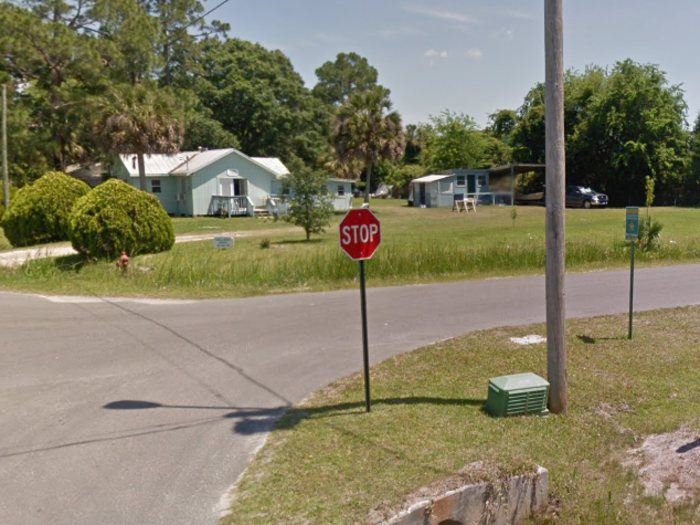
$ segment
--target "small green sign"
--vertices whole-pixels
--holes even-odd
[[[626,207],[626,226],[625,230],[626,234],[626,240],[630,240],[633,241],[638,239],[639,233],[639,207]]]

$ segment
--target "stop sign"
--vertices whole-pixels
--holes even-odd
[[[354,210],[350,210],[341,222],[339,227],[340,233],[340,248],[345,251],[350,258],[357,261],[371,258],[381,242],[380,222],[369,209],[358,209]]]

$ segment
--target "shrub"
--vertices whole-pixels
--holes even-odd
[[[4,185],[0,184],[0,218],[1,220],[5,211],[4,202],[4,191],[3,186]],[[10,202],[14,199],[17,191],[16,187],[10,184],[9,188]]]
[[[648,252],[655,250],[659,246],[663,224],[658,221],[648,216],[640,221],[639,230],[639,238],[638,242],[639,246],[643,251]]]
[[[123,251],[132,256],[137,254],[154,253],[168,250],[174,245],[175,237],[171,220],[156,197],[137,189],[118,179],[111,179],[97,187],[91,192],[77,202],[71,217],[71,242],[75,250],[88,257],[97,258],[115,258]]]
[[[41,243],[68,240],[70,236],[70,217],[73,206],[80,198],[89,193],[90,189],[88,185],[81,181],[59,172],[50,172],[39,178],[36,182],[17,191],[16,195],[11,200],[9,208],[4,214],[0,223],[7,238],[13,246],[27,246]]]

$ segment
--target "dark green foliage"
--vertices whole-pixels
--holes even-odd
[[[463,168],[470,169],[488,167],[493,165],[487,151],[491,147],[490,155],[500,160],[502,156],[498,150],[500,141],[478,130],[476,124],[469,116],[445,110],[439,117],[431,117],[431,123],[427,136],[426,145],[422,152],[423,163],[433,172],[438,172],[455,168]]]
[[[427,169],[419,164],[404,164],[396,167],[387,178],[386,182],[393,186],[392,194],[396,197],[403,198],[408,197],[410,189],[409,186],[411,181],[424,175],[427,173]]]
[[[2,218],[0,223],[8,240],[15,246],[26,246],[69,239],[70,216],[74,205],[78,200],[89,192],[90,188],[83,182],[59,172],[49,172],[34,183],[19,190],[11,201],[9,208]]]
[[[565,99],[565,122],[567,183],[587,185],[608,194],[612,205],[621,206],[642,201],[645,177],[650,176],[657,180],[660,194],[664,201],[681,190],[688,160],[688,134],[684,129],[686,106],[679,86],[669,85],[664,73],[656,65],[636,63],[629,59],[618,63],[608,72],[597,66],[588,67],[583,73],[567,72],[564,83]],[[544,84],[537,84],[528,94],[518,113],[518,120],[509,137],[516,162],[544,163],[544,141]]]
[[[339,108],[335,120],[331,142],[335,149],[337,160],[342,163],[363,162],[365,167],[365,203],[369,203],[373,168],[379,165],[380,160],[389,161],[398,160],[404,155],[405,142],[400,114],[391,110],[392,104],[389,97],[390,91],[380,86],[376,86],[370,90],[363,92],[357,91],[352,94],[347,102]]]
[[[289,189],[290,195],[289,199],[290,209],[284,219],[289,222],[304,229],[306,233],[306,239],[308,243],[311,233],[322,233],[330,224],[330,218],[333,212],[332,198],[326,185],[327,174],[320,172],[315,172],[307,168],[300,161],[294,161],[291,172],[286,178],[283,186],[285,191]]]
[[[278,50],[271,51],[258,44],[238,39],[230,39],[223,43],[216,40],[207,41],[204,46],[204,52],[200,65],[203,71],[192,87],[204,106],[209,109],[225,130],[237,138],[243,151],[250,156],[275,156],[287,161],[296,155],[309,165],[313,165],[327,146],[327,136],[330,130],[331,118],[330,107],[312,95],[304,85],[303,79],[294,69],[288,57]]]
[[[4,185],[0,184],[0,218],[1,220],[5,212],[4,201],[4,191],[3,186]],[[13,200],[17,192],[17,188],[10,184],[9,189],[10,203]]]
[[[327,104],[342,105],[347,101],[351,94],[357,91],[366,91],[377,85],[378,72],[365,58],[353,52],[350,53],[338,53],[335,62],[327,62],[315,70],[318,82],[312,91],[313,95]]]
[[[647,216],[640,221],[639,228],[639,234],[638,245],[642,251],[649,252],[659,247],[661,232],[663,228],[663,224],[649,216]]]
[[[75,250],[90,258],[115,258],[124,250],[130,256],[147,253],[156,253],[168,250],[174,245],[175,237],[171,220],[156,197],[136,189],[124,182],[116,179],[111,179],[97,187],[77,203],[71,217],[71,242]]]

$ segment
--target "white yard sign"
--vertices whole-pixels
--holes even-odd
[[[220,236],[213,238],[213,244],[216,249],[228,249],[234,247],[234,238],[229,236]]]

